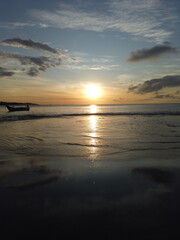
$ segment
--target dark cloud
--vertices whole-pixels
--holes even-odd
[[[128,91],[133,92],[139,94],[143,94],[152,92],[156,92],[164,88],[170,87],[169,88],[173,87],[177,87],[180,86],[180,75],[176,75],[174,76],[166,76],[162,78],[153,79],[148,81],[145,81],[144,83],[129,87]]]
[[[34,77],[39,75],[39,70],[37,68],[33,67],[31,67],[27,72],[28,75]]]
[[[20,47],[28,49],[35,50],[45,51],[52,54],[49,54],[45,56],[36,56],[38,57],[19,55],[21,54],[16,53],[12,53],[8,52],[0,51],[0,58],[2,61],[6,60],[10,60],[10,65],[12,64],[12,60],[15,60],[19,62],[19,72],[26,72],[27,74],[28,75],[33,77],[39,75],[39,73],[43,71],[44,73],[48,68],[55,67],[61,65],[61,57],[66,56],[67,58],[67,51],[63,51],[55,48],[50,47],[47,43],[36,42],[30,39],[22,39],[18,37],[17,38],[7,39],[0,42],[0,45],[2,45],[14,47]],[[14,70],[4,71],[6,70],[0,69],[0,77],[7,76],[11,76],[15,73]]]
[[[8,39],[4,40],[1,42],[0,43],[2,45],[16,47],[20,47],[28,49],[32,49],[36,50],[45,51],[55,54],[62,55],[62,53],[58,50],[49,46],[48,44],[39,42],[36,42],[30,39],[25,40],[27,39],[15,38],[11,38],[13,39]]]
[[[160,45],[150,48],[146,48],[139,50],[131,52],[127,61],[130,62],[137,62],[147,60],[152,60],[156,58],[159,58],[162,54],[169,53],[176,53],[177,49],[172,47],[168,45]]]
[[[11,70],[7,70],[9,69],[0,67],[0,78],[14,75],[14,72]]]
[[[24,56],[14,53],[1,52],[0,50],[0,59],[13,59],[19,61],[21,65],[26,66],[28,69],[27,74],[30,76],[37,76],[39,72],[44,71],[45,71],[49,68],[54,67],[61,65],[61,58],[57,57],[45,56],[34,57]]]
[[[180,99],[180,97],[178,97],[172,94],[159,94],[155,96],[154,97],[154,98],[161,99]]]

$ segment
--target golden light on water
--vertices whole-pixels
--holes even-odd
[[[89,116],[90,123],[91,133],[95,134],[96,133],[97,123],[97,118],[96,120],[97,116],[91,115],[93,116]]]
[[[94,84],[90,84],[92,85],[87,85],[85,89],[85,93],[88,98],[95,99],[100,97],[102,93],[102,91],[100,87]]]
[[[96,145],[97,145],[97,129],[98,123],[97,121],[98,119],[96,115],[92,115],[90,116],[89,117],[89,127],[90,131],[89,136],[91,137],[90,142],[90,146],[91,144],[90,150],[92,155],[92,159],[93,161],[96,157],[98,152],[98,149]],[[90,105],[89,108],[89,113],[97,113],[97,108],[99,108],[95,105]]]
[[[96,126],[97,122],[96,123],[97,119],[97,116],[89,116],[90,125],[91,131],[89,135],[91,137],[90,141],[90,145],[91,145],[90,149],[92,156],[92,160],[96,159],[95,158],[96,153],[97,155],[97,146],[96,148],[97,142],[97,135],[96,130],[97,124]]]
[[[97,111],[98,107],[95,105],[90,105],[89,108],[89,113],[93,113],[91,114],[96,113],[97,113]]]

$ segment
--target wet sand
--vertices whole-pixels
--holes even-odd
[[[24,238],[47,237],[54,239],[66,238],[91,239],[154,239],[176,239],[179,235],[180,199],[180,166],[179,162],[180,152],[180,144],[179,140],[180,132],[178,117],[114,117],[90,116],[84,117],[80,116],[75,118],[47,119],[27,121],[1,122],[0,159],[0,211],[1,215],[0,222],[1,234],[5,234],[6,238],[23,236]]]

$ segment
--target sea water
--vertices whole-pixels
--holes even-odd
[[[154,105],[123,105],[59,106],[31,106],[30,112],[8,112],[4,107],[0,107],[0,211],[1,217],[0,226],[7,234],[29,236],[53,236],[53,239],[76,237],[82,239],[131,239],[135,237],[142,239],[174,239],[179,233],[180,201],[180,104],[158,104]]]

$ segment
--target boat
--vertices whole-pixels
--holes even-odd
[[[10,106],[6,104],[6,106],[9,111],[9,112],[20,111],[29,111],[30,109],[29,105],[21,107],[16,107]]]

